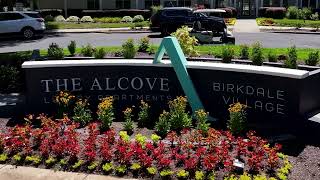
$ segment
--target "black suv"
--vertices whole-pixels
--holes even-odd
[[[201,23],[201,28],[207,30],[218,32],[224,32],[227,28],[223,18],[217,17],[209,17],[204,14],[200,13],[196,13],[193,9],[184,7],[172,7],[168,8],[164,8],[160,10],[150,18],[151,22],[151,23],[150,27],[152,31],[157,32],[161,32],[162,35],[167,35],[175,31],[182,26],[186,26],[193,27],[195,23],[196,22]]]

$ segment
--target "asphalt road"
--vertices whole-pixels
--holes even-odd
[[[0,37],[0,52],[6,52],[21,51],[37,49],[46,49],[53,42],[57,43],[62,47],[67,47],[68,43],[72,40],[76,41],[78,46],[83,46],[89,43],[94,46],[119,46],[125,41],[130,38],[137,40],[145,36],[150,36],[152,44],[158,44],[162,41],[158,34],[152,33],[115,33],[111,34],[101,33],[72,33],[68,34],[60,34],[46,35],[42,38],[27,41],[17,38]],[[257,41],[260,41],[264,47],[288,47],[292,45],[303,48],[320,48],[320,35],[312,34],[267,33],[235,33],[236,40],[236,44],[251,44]]]

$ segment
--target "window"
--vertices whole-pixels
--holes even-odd
[[[18,13],[3,13],[1,14],[0,15],[0,21],[15,20],[23,19],[25,17]]]
[[[149,9],[153,6],[159,6],[160,4],[160,0],[145,0],[145,9]]]
[[[40,14],[38,13],[23,13],[26,15],[33,18],[41,18]]]
[[[181,7],[191,7],[191,0],[179,0],[178,2],[178,6]]]
[[[130,9],[131,8],[131,4],[130,0],[116,0],[116,8],[119,9]]]
[[[100,5],[99,4],[99,0],[89,0],[87,1],[88,9],[99,9]]]

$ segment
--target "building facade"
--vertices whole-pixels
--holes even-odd
[[[208,8],[231,7],[235,7],[238,11],[240,16],[256,16],[258,12],[259,7],[282,7],[295,6],[302,7],[319,8],[320,4],[320,0],[31,0],[31,7],[38,9],[102,9],[148,9],[152,6],[157,5],[162,5],[163,7],[178,6],[182,6],[191,7],[201,5]]]

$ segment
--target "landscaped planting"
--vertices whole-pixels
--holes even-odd
[[[169,129],[164,135],[163,139],[155,133],[147,136],[139,133],[130,136],[127,131],[116,131],[111,124],[114,118],[120,118],[114,116],[113,101],[111,97],[103,100],[99,106],[97,121],[92,122],[91,112],[86,110],[86,100],[75,100],[69,93],[61,92],[56,98],[60,103],[58,107],[63,106],[64,112],[64,119],[54,119],[42,114],[37,117],[30,115],[25,118],[25,123],[8,129],[0,133],[0,162],[5,163],[80,172],[95,173],[119,176],[128,176],[137,178],[170,179],[244,179],[286,179],[292,167],[286,156],[280,153],[281,146],[277,144],[271,145],[253,132],[249,132],[242,136],[234,136],[228,131],[223,131],[210,128],[207,122],[208,114],[202,110],[196,111],[195,122],[186,110],[187,103],[186,98],[181,97],[169,102],[170,110],[159,117],[169,123]],[[128,108],[123,112],[126,125],[123,127],[129,131],[140,130],[133,126],[134,116],[132,108]],[[144,102],[141,102],[139,117],[139,123],[147,119],[150,106]],[[236,113],[245,111],[237,105],[232,108],[232,118],[234,122],[239,117]],[[70,111],[73,107],[72,102],[76,103],[74,112]],[[69,120],[68,116],[73,114],[73,118]],[[196,129],[191,128],[195,124]],[[143,122],[140,126],[144,126]]]
[[[297,27],[300,23],[301,27],[307,27],[314,28],[314,30],[317,30],[320,26],[320,21],[318,20],[310,20],[292,19],[281,19],[263,18],[257,18],[257,22],[259,26],[273,26],[290,27]]]

